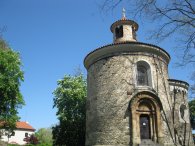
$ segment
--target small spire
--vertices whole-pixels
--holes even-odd
[[[122,10],[122,20],[126,20],[126,11],[124,7]]]

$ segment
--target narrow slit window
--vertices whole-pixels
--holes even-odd
[[[123,37],[123,26],[120,26],[116,27],[115,31],[116,35],[116,39],[119,38]]]
[[[186,106],[182,104],[180,107],[180,114],[182,119],[185,119],[186,107]]]

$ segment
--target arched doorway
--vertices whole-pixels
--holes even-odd
[[[141,114],[140,117],[140,138],[143,139],[151,139],[150,126],[151,128],[150,124],[150,120],[149,115]]]
[[[140,98],[142,99],[138,100],[137,105],[138,105],[136,110],[138,117],[139,115],[139,119],[140,127],[139,125],[140,131],[140,137],[141,141],[143,139],[153,139],[154,141],[154,135],[156,135],[156,131],[154,131],[154,127],[156,127],[156,109],[154,104],[152,100],[151,102],[151,99],[147,98]]]
[[[161,104],[157,96],[149,92],[142,92],[137,94],[131,99],[130,106],[131,110],[132,136],[132,143],[136,145],[136,144],[140,144],[142,140],[147,139],[149,139],[155,142],[156,143],[161,143],[162,139],[162,133],[161,114],[160,115],[161,108]]]

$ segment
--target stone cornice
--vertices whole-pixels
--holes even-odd
[[[189,84],[187,82],[179,80],[173,79],[168,79],[169,85],[173,87],[174,88],[176,88],[176,90],[180,88],[182,88],[186,90],[187,91],[189,87]],[[171,90],[173,90],[172,88]]]
[[[107,45],[96,49],[88,54],[85,58],[84,60],[84,64],[87,70],[90,66],[90,65],[99,60],[107,57],[114,56],[121,54],[128,53],[143,53],[156,55],[162,57],[166,62],[168,64],[170,60],[170,56],[166,51],[159,47],[154,45],[145,43],[137,42],[119,42],[121,43],[116,43]]]
[[[114,33],[114,28],[116,28],[116,26],[121,25],[126,25],[124,24],[131,25],[132,25],[135,31],[137,31],[139,26],[138,25],[135,21],[131,20],[119,20],[115,22],[111,25],[110,29],[112,33],[113,31]]]

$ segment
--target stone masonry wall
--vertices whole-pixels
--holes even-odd
[[[135,32],[133,32],[133,29],[131,25],[123,25],[123,37],[117,38],[116,40],[115,36],[116,36],[115,32],[113,38],[114,36],[114,42],[118,42],[131,41],[136,41],[136,40],[133,35]]]
[[[162,104],[163,108],[162,117],[164,140],[165,145],[172,145],[172,139],[170,135],[171,130],[173,130],[172,122],[169,113],[170,113],[172,100],[170,97],[169,91],[168,76],[167,63],[161,58],[152,54],[140,53],[136,55],[127,54],[115,54],[111,57],[103,58],[91,65],[88,70],[88,88],[87,107],[86,140],[86,146],[101,145],[125,145],[130,145],[131,133],[133,127],[130,127],[131,118],[129,120],[129,103],[135,92],[145,91],[147,89],[137,87],[136,82],[136,62],[141,61],[146,61],[150,65],[151,69],[152,83],[152,87],[148,89],[157,94]],[[170,127],[168,127],[166,119],[169,119],[169,123]]]
[[[170,91],[171,96],[174,102],[174,117],[175,133],[176,141],[178,145],[193,145],[192,137],[191,128],[189,117],[189,112],[188,99],[188,95],[185,88],[175,86],[175,87],[171,88],[174,89]],[[182,110],[182,106],[186,107],[185,108],[182,114],[181,108]]]

